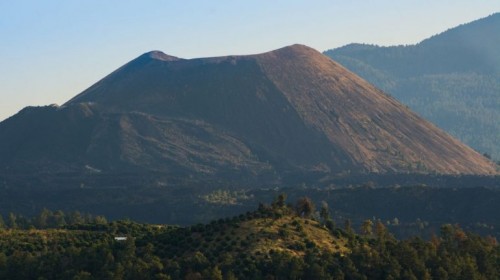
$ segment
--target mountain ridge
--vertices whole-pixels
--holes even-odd
[[[495,159],[500,159],[500,126],[496,120],[500,119],[500,102],[497,94],[500,89],[500,52],[498,48],[500,37],[497,32],[500,28],[500,13],[496,13],[488,17],[455,27],[426,39],[415,45],[380,47],[376,45],[352,44],[323,52],[328,56],[396,98],[436,125],[482,153],[487,153]]]

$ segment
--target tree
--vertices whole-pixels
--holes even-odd
[[[327,203],[324,201],[323,200],[322,205],[320,212],[320,218],[321,218],[323,223],[329,230],[333,230],[335,228],[335,224],[330,215],[330,210]]]
[[[62,227],[66,225],[65,215],[63,211],[59,210],[55,212],[54,211],[53,220],[54,218],[54,223],[56,227]]]
[[[80,280],[93,279],[91,273],[90,273],[86,271],[81,271],[72,278],[75,280]]]
[[[8,227],[12,229],[17,229],[18,227],[17,221],[17,217],[14,213],[10,212],[12,213],[9,213],[8,218]]]
[[[49,219],[52,217],[53,213],[49,210],[45,208],[44,207],[36,219],[36,227],[40,229],[44,229],[48,227]]]
[[[185,276],[185,279],[188,280],[199,280],[203,279],[203,278],[200,272],[193,272],[192,271],[188,272]]]
[[[384,240],[387,234],[387,230],[384,224],[379,220],[378,219],[375,225],[375,233],[378,239],[379,238],[380,240]]]
[[[85,223],[85,219],[79,211],[75,211],[71,213],[68,218],[68,223],[71,224],[81,224]]]
[[[365,235],[371,235],[373,232],[373,222],[371,220],[367,219],[368,220],[363,221],[361,228],[361,233]]]
[[[352,223],[350,219],[346,219],[344,222],[344,229],[347,233],[352,234],[354,233],[354,231],[352,227]]]
[[[219,268],[220,267],[216,266],[211,270],[210,275],[210,279],[217,280],[221,280],[223,279],[222,272]]]
[[[309,197],[301,197],[303,198],[299,198],[296,204],[296,211],[298,215],[303,217],[308,218],[314,213],[315,207],[312,201]]]
[[[5,223],[2,215],[0,213],[0,229],[4,229],[5,227]]]
[[[453,225],[449,224],[445,224],[441,226],[440,230],[440,234],[441,238],[444,242],[451,243],[453,240],[453,235],[455,231]]]
[[[225,278],[227,280],[237,280],[237,278],[235,274],[230,270],[226,273]]]
[[[97,216],[94,218],[94,222],[97,224],[107,224],[107,219],[103,216]]]
[[[191,268],[195,271],[202,271],[209,266],[210,262],[209,261],[205,256],[204,254],[199,251],[196,251],[193,256],[190,257],[188,262],[187,262]]]
[[[324,223],[326,223],[326,221],[331,220],[329,207],[327,203],[328,202],[323,201],[322,204],[322,206],[320,212],[320,216]]]
[[[286,203],[285,204],[287,196],[285,193],[280,193],[275,200],[272,205],[274,209],[275,208],[281,208],[285,207]]]

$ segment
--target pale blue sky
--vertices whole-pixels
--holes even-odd
[[[350,1],[324,0],[248,0],[178,1],[82,0],[78,1],[32,0],[0,0],[0,121],[29,105],[62,104],[121,65],[149,50],[160,50],[168,54],[184,58],[259,53],[296,43],[306,44],[320,51],[341,46],[353,42],[387,45],[398,44],[412,44],[454,26],[481,18],[500,11],[500,0],[465,0],[354,0]]]

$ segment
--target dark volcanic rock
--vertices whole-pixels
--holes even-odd
[[[492,174],[496,171],[494,165],[482,156],[413,113],[393,99],[317,51],[302,45],[295,45],[259,55],[218,57],[184,60],[155,51],[143,55],[123,66],[60,107],[27,108],[0,124],[0,169],[11,172],[99,172],[148,171],[209,176],[213,178],[267,178],[263,182],[273,182],[294,174],[384,173],[392,172]]]

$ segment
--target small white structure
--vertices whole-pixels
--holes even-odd
[[[113,238],[116,240],[114,241],[126,241],[127,239],[127,237],[125,236],[117,236]]]

